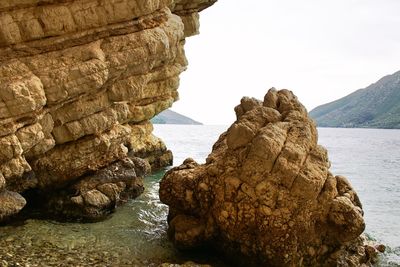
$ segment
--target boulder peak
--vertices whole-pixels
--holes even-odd
[[[211,243],[217,248],[236,255],[248,256],[246,265],[253,261],[256,265],[281,266],[336,266],[341,255],[349,256],[345,246],[358,242],[363,247],[360,237],[365,228],[362,207],[356,193],[346,178],[334,175],[329,171],[330,165],[326,149],[319,145],[316,126],[304,107],[291,91],[271,88],[262,102],[252,98],[243,98],[240,105],[235,108],[237,120],[216,142],[205,164],[200,165],[190,159],[165,174],[160,187],[160,199],[170,207],[169,226],[169,234],[173,242],[180,248],[191,248]],[[369,260],[364,249],[364,258],[350,258],[360,264]]]

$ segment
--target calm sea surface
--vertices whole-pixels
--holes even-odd
[[[400,266],[400,130],[361,129],[319,128],[319,143],[327,148],[332,165],[331,170],[334,175],[343,175],[348,178],[359,195],[363,206],[367,226],[366,231],[369,237],[387,245],[389,252],[382,265],[387,265],[391,262]],[[164,139],[169,148],[173,150],[175,158],[174,165],[179,165],[187,157],[191,157],[202,162],[210,152],[212,145],[221,133],[226,130],[227,126],[187,126],[157,125],[154,133]]]
[[[110,219],[103,222],[89,224],[67,223],[60,223],[52,221],[28,220],[23,225],[0,227],[0,241],[4,247],[0,247],[0,267],[3,254],[7,254],[7,248],[3,244],[21,247],[18,257],[28,259],[33,255],[41,260],[43,266],[50,266],[46,262],[50,256],[57,258],[59,253],[61,259],[67,257],[71,262],[78,261],[82,255],[110,255],[118,259],[113,266],[133,265],[138,266],[156,266],[162,262],[183,262],[189,260],[212,263],[223,266],[219,259],[211,255],[182,255],[167,241],[166,228],[167,207],[158,201],[158,183],[164,172],[160,172],[146,178],[146,191],[142,196],[117,210]],[[319,143],[328,148],[332,173],[347,176],[357,191],[363,204],[367,226],[366,233],[371,237],[389,246],[388,252],[380,266],[400,266],[400,130],[343,129],[320,128],[319,133]],[[164,140],[175,156],[174,164],[179,166],[186,157],[191,157],[199,162],[203,162],[220,134],[228,127],[224,126],[199,126],[155,125],[155,134]],[[55,247],[51,256],[45,254],[45,247]],[[65,267],[67,262],[63,261]]]

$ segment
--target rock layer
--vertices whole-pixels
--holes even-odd
[[[144,191],[143,180],[144,175],[148,174],[150,170],[150,166],[148,162],[139,158],[125,158],[97,171],[93,174],[85,176],[78,182],[58,190],[53,190],[49,193],[41,192],[37,195],[41,196],[40,203],[44,203],[45,210],[51,211],[48,216],[65,219],[72,220],[97,221],[105,218],[114,210],[116,206],[138,196]]]
[[[26,202],[24,198],[19,194],[14,192],[12,192],[5,190],[0,193],[0,221],[6,220],[7,219],[11,216],[19,212],[26,204]]]
[[[362,207],[357,195],[346,178],[342,176],[335,176],[329,171],[330,165],[326,149],[317,144],[318,138],[315,123],[309,118],[305,108],[290,91],[270,89],[263,101],[245,97],[236,108],[237,120],[216,142],[204,165],[200,165],[188,158],[182,165],[167,172],[160,185],[160,199],[170,207],[169,218],[169,235],[177,247],[185,249],[210,244],[229,253],[248,256],[246,266],[251,261],[258,266],[356,266],[371,260],[359,238],[365,227]]]
[[[6,0],[0,2],[0,190],[10,190],[21,193],[30,188],[39,188],[43,190],[68,186],[87,174],[101,169],[136,152],[152,161],[155,167],[170,163],[172,158],[162,142],[151,134],[152,129],[149,121],[153,116],[172,105],[178,98],[179,74],[185,70],[187,64],[183,48],[185,37],[198,33],[198,12],[213,4],[214,0],[36,0],[10,1]],[[0,212],[0,219],[9,213]]]

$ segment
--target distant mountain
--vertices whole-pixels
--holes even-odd
[[[153,124],[177,124],[196,125],[202,125],[202,123],[196,121],[190,118],[180,114],[171,110],[166,110],[160,113],[151,120]]]
[[[364,89],[360,89],[349,95],[333,102],[319,106],[310,112],[311,117],[315,119],[319,127],[332,127],[387,128],[400,128],[400,71],[391,75],[385,76],[377,82]]]

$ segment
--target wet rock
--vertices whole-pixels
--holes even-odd
[[[152,134],[153,129],[153,125],[149,123],[138,126],[131,127],[134,133],[129,140],[128,145],[129,150],[128,155],[130,157],[138,157],[146,160],[150,164],[152,171],[158,170],[167,166],[171,166],[173,163],[173,156],[171,151],[167,149],[167,148],[162,140]],[[137,138],[136,136],[140,136],[142,138]]]
[[[19,212],[26,204],[26,200],[19,194],[15,192],[5,190],[1,192],[0,193],[0,222],[4,221],[8,219]]]
[[[386,246],[382,244],[378,244],[380,245],[376,245],[375,248],[375,249],[381,253],[384,253],[386,250]]]
[[[216,142],[204,165],[200,165],[188,158],[182,165],[167,172],[160,184],[160,200],[169,206],[169,236],[178,248],[188,249],[210,244],[235,258],[239,258],[246,265],[253,264],[260,266],[346,266],[347,260],[366,264],[371,263],[371,257],[360,238],[365,226],[361,204],[355,192],[347,179],[341,176],[335,176],[329,171],[330,165],[326,149],[318,145],[318,137],[316,127],[303,106],[291,91],[270,89],[263,102],[250,98],[244,98],[236,109],[237,120]],[[364,253],[357,253],[360,248]]]
[[[105,195],[99,191],[95,189],[92,189],[92,190],[85,192],[82,196],[85,204],[89,206],[92,206],[98,208],[106,207],[110,205],[111,204],[111,200]]]
[[[39,195],[47,195],[46,208],[48,213],[60,218],[73,219],[80,219],[94,221],[104,218],[109,214],[114,211],[117,205],[140,195],[144,191],[143,182],[143,177],[150,171],[150,167],[147,161],[137,158],[126,158],[110,165],[90,175],[84,177],[78,182],[70,186],[59,191],[46,193],[42,192]]]
[[[375,266],[379,261],[381,255],[384,251],[380,251],[379,249],[385,246],[381,244],[378,244],[374,241],[368,240],[365,235],[361,235],[361,236],[351,242],[345,243],[343,247],[339,249],[334,253],[332,254],[331,259],[335,262],[340,266]]]

